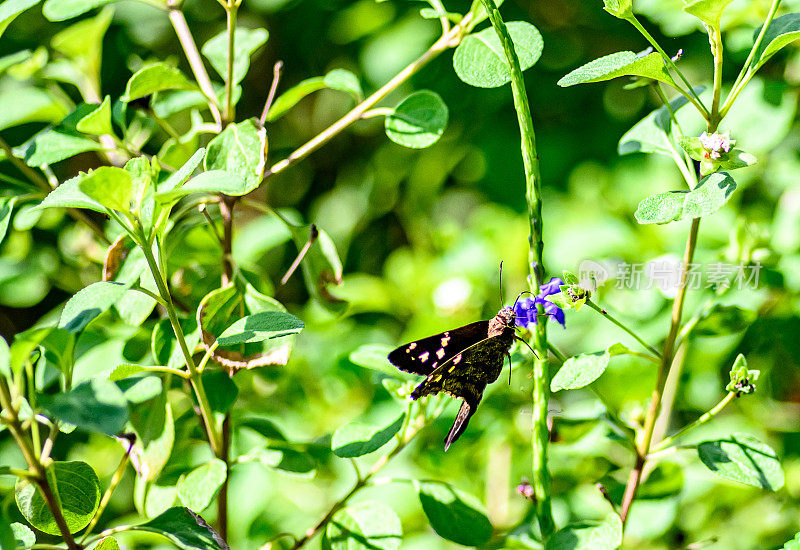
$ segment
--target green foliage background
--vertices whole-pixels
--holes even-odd
[[[282,286],[279,280],[297,253],[288,233],[275,219],[244,208],[237,212],[234,257],[260,291],[274,296],[307,324],[287,365],[237,374],[238,410],[270,417],[294,441],[308,441],[316,475],[287,475],[252,462],[235,467],[231,481],[231,547],[256,549],[280,532],[304,533],[352,483],[352,466],[324,450],[331,432],[355,418],[389,423],[401,409],[381,384],[382,374],[355,365],[349,355],[364,344],[395,345],[495,314],[501,305],[497,265],[504,259],[504,299],[525,288],[528,231],[517,125],[508,87],[480,91],[457,80],[447,51],[388,99],[393,105],[413,90],[430,89],[442,95],[451,116],[442,140],[427,150],[404,149],[386,139],[381,118],[361,121],[300,164],[271,179],[255,198],[325,229],[334,241],[344,264],[344,283],[332,292],[351,303],[345,316],[336,318],[310,300],[299,273]],[[720,418],[691,434],[692,442],[741,431],[768,441],[783,459],[786,486],[775,494],[717,479],[690,453],[675,455],[633,509],[627,532],[629,548],[676,548],[699,541],[717,541],[709,547],[732,549],[778,548],[797,531],[800,508],[800,206],[797,108],[800,54],[791,46],[771,60],[726,120],[739,147],[759,156],[759,164],[737,172],[738,192],[722,210],[704,220],[696,262],[728,261],[741,234],[763,266],[758,289],[730,292],[724,301],[759,312],[745,331],[718,337],[695,337],[678,373],[680,384],[673,398],[677,426],[693,420],[720,400],[736,354],[745,353],[750,367],[761,371],[757,394],[735,401]],[[603,12],[600,1],[529,2],[508,0],[503,7],[505,19],[533,21],[544,37],[544,56],[526,76],[537,134],[544,191],[546,266],[575,271],[583,259],[645,262],[666,254],[681,254],[688,221],[662,226],[637,224],[632,214],[643,197],[680,186],[680,176],[666,156],[616,156],[618,137],[658,104],[647,88],[623,89],[626,79],[563,89],[554,83],[576,66],[616,50],[642,50],[646,45],[633,28]],[[260,114],[276,59],[285,62],[281,89],[340,67],[358,74],[365,89],[373,91],[421,53],[437,37],[439,22],[419,17],[419,4],[400,1],[245,0],[239,15],[240,26],[268,28],[270,39],[253,59],[237,110],[239,120]],[[530,504],[514,490],[530,469],[530,380],[525,368],[514,368],[509,386],[504,375],[489,389],[466,434],[444,455],[441,442],[457,409],[455,403],[384,471],[388,476],[446,481],[480,499],[498,531],[520,523]],[[37,215],[20,210],[0,250],[0,332],[7,340],[44,317],[76,291],[99,279],[105,250],[60,210]],[[614,495],[630,466],[631,454],[609,438],[592,391],[555,393],[551,406],[558,440],[550,447],[556,522],[603,517],[608,507],[594,484],[601,480]],[[190,74],[166,15],[141,3],[114,3],[112,23],[102,42],[102,95],[120,96],[130,75],[149,60],[171,60]],[[81,335],[75,382],[123,363],[143,361],[155,319],[131,327],[112,312]],[[678,1],[650,0],[636,3],[648,27],[671,54],[683,49],[680,67],[701,82],[711,69],[706,37]],[[207,230],[198,222],[186,227],[181,245],[169,258],[175,292],[184,303],[196,303],[220,281],[219,248]],[[328,126],[353,106],[345,94],[323,89],[268,126],[270,165]],[[642,417],[656,374],[650,362],[617,356],[593,388],[627,417]],[[597,302],[656,342],[669,325],[669,300],[658,290],[620,290],[611,283],[598,290]],[[411,484],[369,487],[357,498],[379,500],[391,506],[402,520],[404,549],[455,547],[432,532]],[[603,349],[613,342],[636,343],[591,311],[568,312],[566,330],[551,324],[551,340],[569,356]],[[103,436],[78,431],[57,441],[54,457],[89,462],[106,481],[117,466],[119,444]],[[38,7],[23,13],[0,39],[0,57],[27,48],[37,52],[70,23],[48,23]],[[726,46],[732,80],[769,5],[761,0],[731,5]],[[197,463],[212,459],[196,421],[183,422],[164,480],[167,485]],[[188,0],[184,10],[199,45],[224,29],[224,13],[213,0]],[[30,76],[45,89],[36,55],[0,76],[0,109],[14,109],[13,91]],[[135,520],[133,478],[129,471],[102,521]],[[88,152],[53,167],[60,181],[98,164],[97,155]],[[0,463],[24,467],[10,436],[0,432]],[[30,124],[2,131],[8,143],[19,145],[43,125]],[[175,417],[193,416],[189,399],[177,388],[171,392]],[[0,476],[2,495],[13,500],[13,477]],[[688,314],[702,305],[700,296],[689,293]],[[151,154],[167,136],[156,128]],[[73,86],[62,87],[73,102],[79,99]],[[463,12],[468,5],[448,2],[447,8]],[[18,176],[8,164],[0,162],[0,171]],[[785,2],[785,9],[796,12],[800,2]],[[202,514],[212,523],[212,506]],[[175,127],[188,128],[188,116]]]

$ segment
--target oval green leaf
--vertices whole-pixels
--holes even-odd
[[[123,169],[111,166],[103,166],[92,171],[79,181],[79,189],[94,201],[112,210],[127,212],[130,208],[130,204],[132,193],[132,181],[130,173]]]
[[[585,521],[571,524],[556,532],[548,541],[546,545],[546,550],[615,550],[622,544],[622,523],[617,513],[611,513],[602,521]]]
[[[674,191],[653,195],[640,202],[635,213],[636,220],[641,224],[648,224],[655,223],[662,224],[689,218],[696,218],[712,214],[723,207],[737,187],[733,178],[725,172],[716,172],[702,179],[696,188],[690,191]]]
[[[96,135],[111,134],[113,131],[111,123],[111,105],[110,96],[106,96],[102,103],[93,111],[82,118],[76,125],[76,129],[81,132]]]
[[[748,485],[774,491],[780,489],[784,484],[784,473],[777,455],[774,450],[754,437],[746,434],[732,434],[727,438],[699,443],[697,448],[699,458],[708,469],[721,477]]]
[[[205,171],[220,170],[239,175],[246,183],[244,190],[237,194],[244,194],[253,190],[259,185],[263,176],[265,161],[266,131],[257,129],[252,121],[247,120],[237,124],[230,124],[208,144],[204,160]],[[230,195],[234,194],[220,191]]]
[[[191,179],[183,185],[169,191],[160,191],[155,194],[156,199],[163,202],[171,202],[193,193],[221,193],[232,196],[240,196],[246,194],[253,189],[237,174],[221,170],[211,170],[200,174]]]
[[[37,207],[38,209],[49,208],[83,208],[105,213],[105,208],[97,202],[81,191],[79,187],[81,180],[88,175],[83,173],[62,183],[47,195]]]
[[[269,34],[264,28],[250,29],[239,27],[235,29],[234,40],[233,84],[238,84],[245,76],[249,69],[251,55],[267,41]],[[228,31],[222,31],[203,45],[202,50],[203,55],[208,59],[214,69],[226,81],[228,77]]]
[[[361,456],[373,452],[388,443],[401,428],[405,418],[405,412],[393,422],[387,426],[378,426],[357,422],[346,425],[336,430],[332,436],[331,445],[334,454],[343,458],[351,458]]]
[[[270,339],[283,337],[299,333],[305,326],[301,320],[291,314],[280,311],[262,311],[238,320],[225,330],[217,339],[220,345],[224,346],[238,344],[258,342]]]
[[[394,142],[400,145],[411,148],[426,148],[438,141],[447,125],[449,113],[447,107],[439,95],[432,91],[424,90],[412,94],[407,97],[397,106],[392,114],[385,116],[385,133]]]
[[[119,544],[114,538],[110,537],[105,537],[99,541],[99,543],[95,546],[93,550],[120,550]]]
[[[661,55],[657,53],[652,53],[641,58],[636,53],[629,51],[621,51],[596,59],[574,70],[560,79],[557,84],[563,87],[572,86],[578,84],[604,81],[623,76],[638,76],[658,80],[671,85],[675,84],[673,79],[666,70]]]
[[[498,87],[510,82],[511,75],[504,49],[494,28],[490,27],[482,31],[467,36],[456,49],[453,60],[454,69],[459,78],[466,83],[476,87],[489,88]],[[507,23],[508,31],[514,45],[514,49],[519,59],[520,67],[523,71],[534,65],[541,55],[543,47],[543,41],[540,33],[534,26],[526,22],[516,21]]]
[[[379,502],[371,501],[351,505],[337,513],[327,527],[324,542],[332,550],[397,550],[400,546],[402,535],[402,527],[399,519],[391,508]]]
[[[101,492],[98,477],[92,468],[84,462],[75,461],[71,462],[54,462],[47,469],[47,476],[56,499],[60,502],[62,514],[70,533],[78,532],[89,524],[100,502]],[[51,535],[60,535],[60,530],[37,486],[27,480],[19,480],[15,490],[15,496],[18,508],[27,521],[37,529]]]
[[[163,63],[157,63],[143,68],[132,75],[127,84],[125,93],[120,99],[125,102],[129,102],[163,90],[193,90],[198,87],[192,82],[178,69]]]
[[[46,0],[43,6],[42,11],[43,15],[50,21],[61,21],[75,17],[84,13],[94,8],[115,2],[116,0]]]
[[[10,524],[11,532],[15,541],[22,544],[22,547],[27,549],[33,546],[36,541],[35,533],[27,526],[21,523],[15,523]]]
[[[107,310],[123,296],[133,282],[127,283],[101,281],[92,284],[82,289],[71,298],[65,305],[61,314],[58,326],[72,332],[79,332],[88,325],[88,323]]]
[[[588,354],[582,354],[567,359],[551,381],[551,391],[556,392],[563,389],[576,389],[589,385],[602,375],[608,365],[610,357],[610,353],[606,350]]]
[[[754,65],[755,71],[778,51],[787,45],[800,38],[800,13],[790,13],[774,19],[770,24],[754,56],[755,61]],[[759,27],[754,34],[754,39],[759,35],[762,27]]]
[[[113,436],[119,433],[123,428],[129,417],[127,402],[121,390],[112,382],[101,379],[94,379],[80,384],[68,392],[56,394],[52,396],[42,396],[41,403],[43,410],[54,418],[74,425],[81,429],[105,434]]]
[[[172,507],[153,519],[143,524],[133,526],[131,530],[143,531],[155,533],[165,537],[182,550],[231,550],[226,542],[199,515],[184,507]]]
[[[683,10],[699,19],[699,20],[713,28],[719,28],[721,16],[724,9],[734,0],[692,0],[683,7]]]
[[[478,546],[488,541],[492,534],[493,528],[491,523],[479,501],[474,497],[457,490],[447,484],[439,482],[419,482],[418,487],[418,493],[423,510],[435,532],[441,537],[465,546]]]
[[[184,505],[190,509],[199,512],[206,508],[213,500],[227,476],[227,468],[225,463],[217,458],[212,460],[194,469],[180,478],[177,484],[178,495]]]

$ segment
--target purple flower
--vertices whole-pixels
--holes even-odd
[[[719,159],[722,155],[723,152],[728,154],[734,141],[730,139],[730,132],[726,131],[725,133],[716,133],[708,134],[704,132],[698,137],[702,146],[706,151],[705,158],[715,159]]]
[[[514,307],[516,318],[516,325],[527,328],[530,324],[537,324],[537,316],[538,310],[537,305],[542,304],[545,314],[550,316],[557,322],[565,327],[565,316],[564,311],[545,298],[550,295],[560,293],[560,286],[564,284],[563,280],[557,277],[553,277],[550,281],[540,287],[540,293],[535,297],[518,300]]]
[[[534,489],[527,479],[522,478],[521,483],[517,487],[517,493],[522,496],[530,500],[534,500]]]

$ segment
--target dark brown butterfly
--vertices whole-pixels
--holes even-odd
[[[486,385],[495,381],[501,373],[505,358],[517,336],[514,328],[516,317],[513,307],[503,307],[493,319],[480,321],[403,345],[391,352],[388,357],[389,361],[403,371],[426,376],[410,395],[413,400],[427,395],[444,392],[463,401],[454,423],[445,440],[445,451],[465,430],[481,399]]]

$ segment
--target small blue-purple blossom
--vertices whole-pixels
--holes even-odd
[[[554,276],[549,282],[540,287],[540,293],[535,297],[518,300],[514,307],[516,318],[516,325],[526,328],[532,324],[537,324],[537,318],[538,310],[537,305],[542,304],[545,314],[550,316],[557,322],[565,327],[565,316],[564,311],[545,298],[550,295],[560,293],[560,286],[564,285],[563,279]]]

